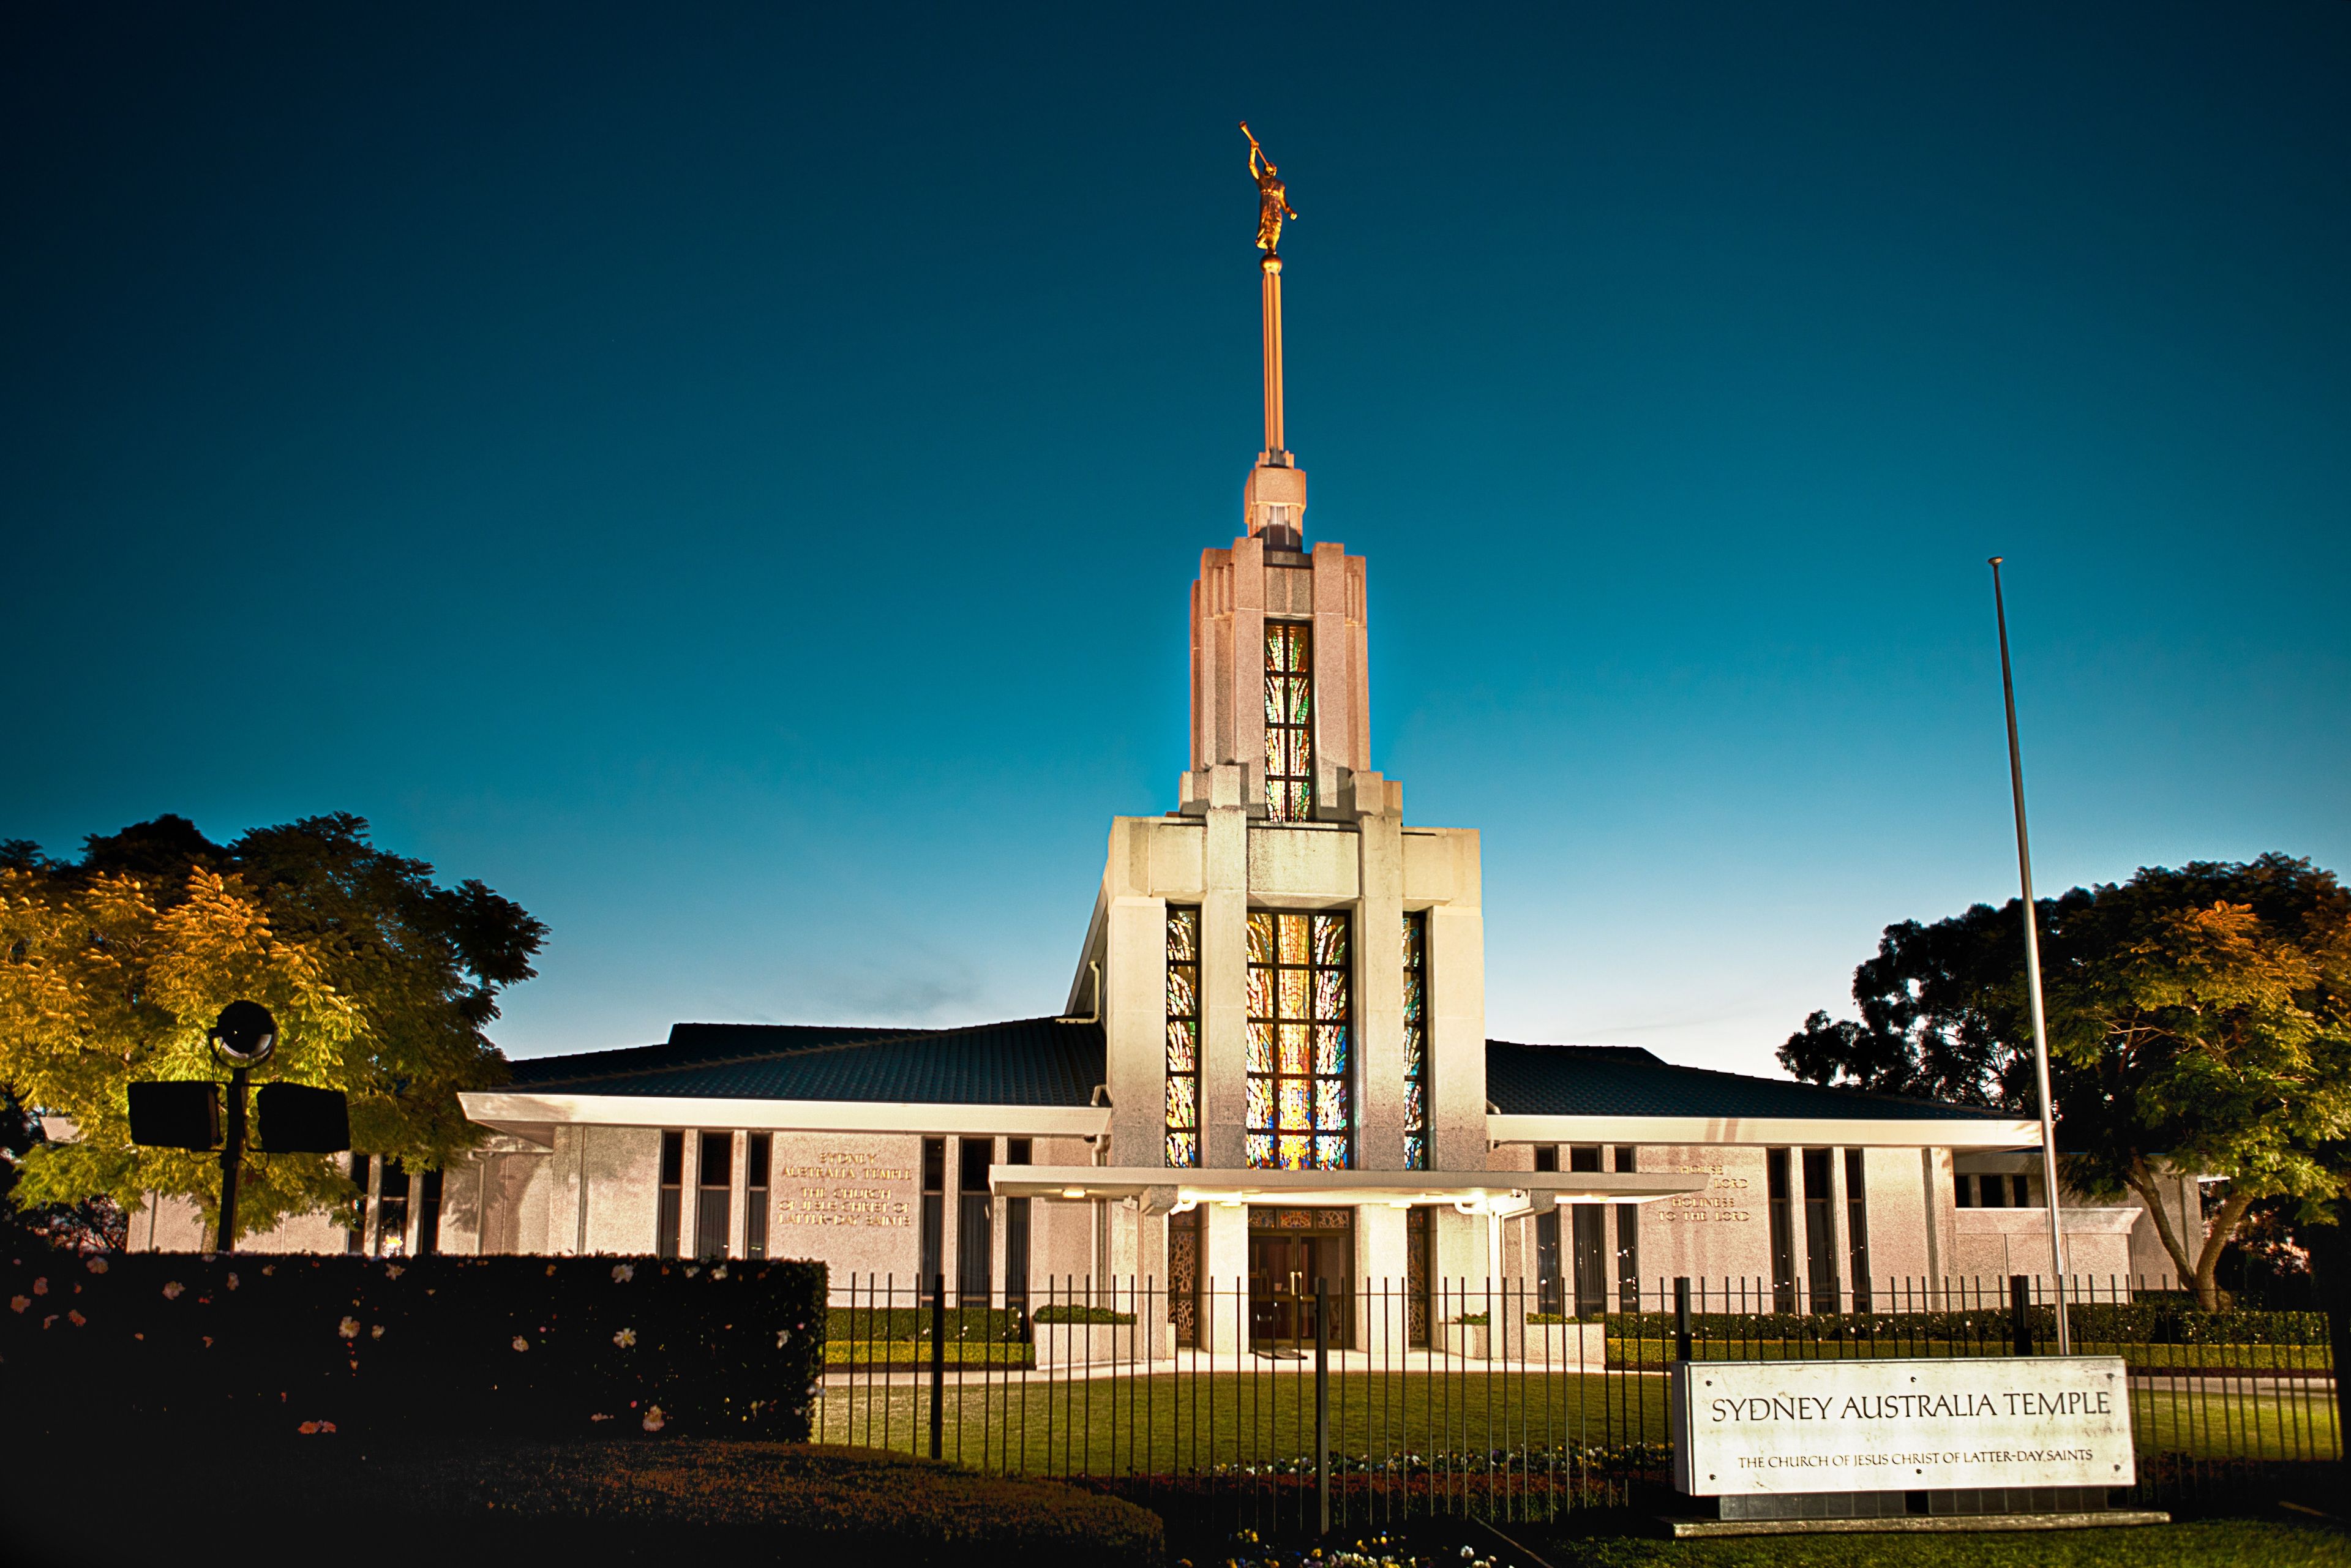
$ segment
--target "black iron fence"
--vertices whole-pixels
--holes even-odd
[[[2055,1354],[2056,1304],[2028,1280],[1884,1280],[1855,1291],[1735,1279],[1667,1281],[1625,1294],[1633,1310],[1571,1317],[1538,1281],[1325,1281],[1294,1289],[1242,1280],[1207,1282],[1177,1296],[1146,1280],[1045,1281],[1023,1299],[971,1301],[904,1279],[854,1277],[832,1289],[816,1432],[820,1440],[927,1452],[986,1469],[1066,1478],[1259,1530],[1386,1528],[1430,1515],[1546,1521],[1575,1508],[1624,1506],[1670,1483],[1667,1373],[1674,1361],[2003,1356]],[[2074,1352],[2125,1360],[2140,1481],[2114,1502],[2176,1504],[2218,1483],[2344,1455],[2326,1318],[2314,1312],[2202,1312],[2165,1281],[2076,1281],[2066,1294]]]

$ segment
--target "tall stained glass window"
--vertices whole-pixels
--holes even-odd
[[[1270,621],[1265,624],[1265,695],[1266,783],[1268,817],[1275,821],[1301,821],[1311,819],[1314,800],[1312,744],[1311,632],[1310,623]]]
[[[1300,914],[1255,912],[1248,922],[1247,1159],[1251,1167],[1346,1169],[1351,1163],[1351,961],[1346,913]]]
[[[1200,1009],[1199,1000],[1199,909],[1170,905],[1166,911],[1166,1017],[1165,1164],[1173,1168],[1199,1166],[1199,1101]]]
[[[1429,1113],[1430,1075],[1427,1047],[1426,920],[1426,912],[1407,912],[1403,920],[1403,975],[1405,1081],[1405,1166],[1408,1170],[1430,1169]]]

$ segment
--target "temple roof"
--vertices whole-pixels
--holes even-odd
[[[665,1043],[517,1061],[510,1088],[523,1092],[618,1096],[1087,1107],[1105,1077],[1105,1035],[1100,1023],[1041,1018],[937,1030],[885,1027],[679,1023]],[[1845,1119],[1920,1121],[1978,1117],[2006,1122],[2011,1113],[1673,1065],[1641,1048],[1487,1042],[1487,1096],[1502,1115]]]
[[[2004,1122],[2013,1120],[2015,1113],[1679,1066],[1636,1047],[1529,1044],[1489,1040],[1487,1057],[1487,1095],[1499,1114],[1509,1115],[1821,1119],[1917,1121],[1978,1117]]]
[[[955,1104],[1087,1106],[1104,1077],[1105,1042],[1101,1024],[1041,1018],[944,1030],[913,1030],[898,1027],[676,1024],[666,1044],[517,1061],[511,1089],[541,1093]]]

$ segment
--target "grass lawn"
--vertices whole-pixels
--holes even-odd
[[[942,1415],[946,1457],[982,1468],[1046,1475],[1186,1470],[1287,1462],[1312,1453],[1312,1377],[1290,1373],[1167,1374],[1071,1380],[1011,1368],[987,1381],[948,1385]],[[1497,1449],[1608,1449],[1667,1441],[1667,1382],[1659,1376],[1471,1373],[1465,1375],[1333,1374],[1331,1419],[1338,1453],[1377,1463],[1396,1454],[1482,1454]],[[2287,1384],[2261,1390],[2189,1378],[2131,1393],[2139,1452],[2185,1452],[2207,1458],[2326,1459],[2337,1453],[2334,1402],[2325,1385]],[[930,1406],[927,1387],[860,1384],[827,1386],[819,1408],[818,1439],[920,1452],[926,1446]]]
[[[2325,1568],[2351,1564],[2351,1535],[2325,1523],[2220,1519],[2156,1527],[1973,1534],[1759,1537],[1683,1542],[1623,1540],[1525,1542],[1556,1568],[2102,1568],[2120,1563],[2137,1568]]]

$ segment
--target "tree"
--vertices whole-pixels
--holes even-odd
[[[2289,1200],[2311,1221],[2330,1218],[2351,1168],[2351,893],[2308,862],[2272,853],[2252,862],[2142,869],[2126,883],[2075,890],[2039,904],[2058,1141],[2068,1183],[2095,1197],[2137,1192],[2183,1279],[2193,1279],[2203,1304],[2217,1305],[2219,1260],[2250,1210],[2266,1200]],[[1796,1077],[2030,1111],[2032,1107],[2031,1039],[2024,984],[2021,904],[1979,905],[1943,922],[1887,926],[1876,956],[1855,971],[1858,1022],[1814,1012],[1778,1053]],[[2158,1195],[2168,1171],[2226,1177],[2228,1186],[2202,1237],[2181,1236]]]
[[[277,1052],[258,1076],[343,1090],[350,1097],[354,1145],[422,1170],[437,1168],[475,1139],[455,1094],[505,1081],[505,1061],[482,1031],[498,1016],[497,992],[531,976],[546,927],[475,881],[441,888],[428,864],[376,849],[361,819],[336,814],[255,831],[223,847],[173,816],[89,840],[79,863],[49,862],[19,841],[0,856],[0,1088],[21,1105],[70,1117],[79,1132],[71,1144],[37,1144],[24,1155],[15,1197],[20,1206],[72,1204],[104,1196],[131,1208],[147,1190],[192,1197],[216,1220],[217,1166],[207,1155],[131,1147],[128,1138],[127,1083],[147,1078],[226,1079],[204,1039],[220,1006],[243,996],[267,1005],[281,1024]],[[252,1153],[240,1187],[239,1230],[263,1230],[290,1214],[347,1207],[355,1194],[330,1156]]]

